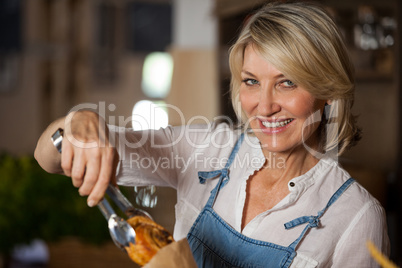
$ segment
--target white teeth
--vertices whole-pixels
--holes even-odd
[[[262,123],[265,127],[270,128],[282,127],[288,124],[292,121],[293,121],[293,119],[289,119],[284,121],[279,122],[275,122],[269,123],[271,122],[262,121]]]

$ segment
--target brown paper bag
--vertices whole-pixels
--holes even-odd
[[[159,250],[157,254],[153,257],[149,263],[142,267],[146,268],[175,268],[179,267],[184,268],[198,268],[193,257],[191,250],[187,241],[187,239],[183,239],[172,243]]]

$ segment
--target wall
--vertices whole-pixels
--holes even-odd
[[[167,102],[179,108],[179,112],[172,112],[170,124],[175,125],[186,124],[196,116],[202,116],[208,122],[219,114],[219,100],[217,58],[216,48],[217,42],[217,21],[213,14],[214,1],[210,0],[205,1],[193,0],[175,0],[174,5],[174,30],[173,43],[170,51],[173,57],[175,66],[174,70],[171,93],[167,98]]]
[[[34,2],[30,1],[27,5],[29,6],[24,15],[31,23],[25,23],[26,30],[27,34],[26,39],[25,49],[22,54],[18,55],[18,79],[16,84],[6,92],[0,94],[0,123],[1,127],[0,136],[0,150],[16,153],[23,153],[28,154],[33,152],[33,149],[41,129],[41,117],[43,89],[40,87],[44,74],[43,69],[39,68],[43,61],[43,55],[39,53],[35,53],[35,49],[40,50],[38,45],[43,41],[45,33],[42,30],[45,22],[42,18],[41,9],[34,5],[30,6],[28,5]]]
[[[357,86],[355,96],[354,111],[357,116],[358,122],[363,131],[362,140],[349,152],[344,157],[344,161],[353,161],[355,164],[390,172],[396,170],[398,151],[398,147],[394,145],[398,143],[398,100],[395,96],[399,93],[396,83],[391,81],[389,82],[373,81],[371,82],[360,82]]]

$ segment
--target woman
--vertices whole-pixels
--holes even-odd
[[[174,187],[177,191],[176,220],[174,235],[176,239],[187,238],[198,266],[206,267],[376,267],[364,245],[369,239],[386,254],[389,248],[384,211],[380,204],[339,166],[336,158],[359,140],[360,134],[351,111],[354,89],[352,68],[339,32],[330,17],[320,8],[314,5],[302,3],[284,4],[275,2],[264,7],[248,19],[230,53],[232,102],[243,127],[239,130],[225,124],[214,123],[206,126],[185,126],[139,132],[105,125],[103,119],[90,112],[77,112],[50,125],[40,138],[35,154],[40,164],[50,172],[62,172],[70,177],[82,195],[88,195],[88,205],[93,206],[101,199],[110,180],[114,180],[117,173],[117,183],[124,185],[144,185],[151,184]],[[58,128],[66,128],[67,138],[63,142],[63,152],[61,160],[48,139]],[[77,146],[77,141],[103,146]]]

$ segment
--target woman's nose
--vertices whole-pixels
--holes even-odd
[[[277,113],[281,110],[281,107],[278,101],[278,98],[273,90],[261,90],[258,106],[258,111],[259,115],[264,116],[271,116]]]

